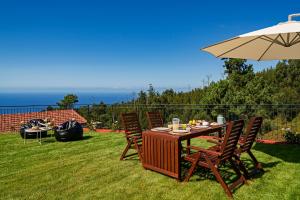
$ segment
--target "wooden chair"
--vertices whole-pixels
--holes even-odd
[[[162,127],[164,126],[162,117],[160,112],[146,112],[146,113],[148,124],[149,129],[155,128],[158,127]]]
[[[192,146],[190,148],[198,151],[196,153],[188,154],[184,159],[192,164],[184,181],[189,181],[190,178],[198,165],[202,167],[210,169],[229,197],[232,197],[232,190],[246,182],[246,180],[239,170],[237,164],[233,158],[236,147],[241,134],[243,130],[244,122],[243,120],[236,120],[238,121],[233,121],[228,124],[227,131],[224,137],[224,139],[220,147],[220,151],[215,151]],[[228,186],[223,179],[219,171],[219,166],[229,161],[234,171],[239,177],[235,182]]]
[[[127,141],[127,145],[124,150],[120,158],[120,160],[124,160],[124,158],[134,155],[138,154],[140,160],[142,160],[142,131],[138,118],[137,114],[134,112],[132,113],[125,113],[121,114],[121,117],[122,123],[124,127],[126,139]],[[129,149],[134,149],[138,152],[137,153],[126,155]]]
[[[262,117],[252,117],[248,123],[246,131],[245,136],[241,137],[240,141],[239,142],[239,147],[236,151],[236,155],[240,158],[241,154],[243,153],[247,153],[251,158],[254,164],[255,168],[255,170],[254,171],[250,173],[242,166],[241,168],[243,171],[246,177],[249,178],[251,173],[252,174],[255,173],[257,171],[263,171],[263,169],[261,165],[261,163],[259,163],[254,155],[251,151],[251,149],[259,131],[261,127],[263,119]]]
[[[261,163],[259,163],[254,155],[251,151],[251,149],[254,143],[258,133],[261,127],[263,119],[262,117],[252,117],[249,122],[246,129],[245,135],[240,137],[240,139],[238,143],[240,146],[236,149],[234,157],[238,157],[238,161],[240,168],[243,172],[246,178],[250,178],[252,176],[249,174],[254,174],[258,171],[263,171],[263,169],[261,165]],[[249,155],[253,162],[255,167],[254,171],[253,171],[249,173],[248,171],[243,164],[239,159],[242,153],[246,153]],[[218,150],[220,147],[220,143],[217,141],[213,140],[209,140],[207,141],[212,142],[218,144],[208,149],[213,150]],[[222,141],[223,139],[218,138],[214,138],[217,140]]]

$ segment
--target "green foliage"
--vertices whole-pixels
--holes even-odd
[[[294,144],[300,144],[300,133],[298,133],[290,131],[286,131],[285,135],[284,136],[287,143]]]
[[[119,121],[116,121],[112,123],[112,128],[110,128],[114,131],[122,129],[121,128]]]
[[[253,73],[253,65],[249,64],[250,65],[246,64],[247,60],[243,59],[222,59],[224,60],[224,64],[223,66],[225,70],[225,74],[229,74],[227,75],[230,76],[235,73],[240,75],[244,75]]]
[[[49,111],[51,111],[55,109],[51,106],[47,106],[46,110]]]
[[[119,115],[123,112],[138,112],[139,117],[142,128],[147,128],[147,121],[145,115],[145,111],[158,111],[162,113],[165,123],[170,122],[175,117],[180,118],[182,122],[187,122],[191,119],[197,119],[216,120],[217,114],[222,114],[229,120],[240,118],[248,119],[254,115],[263,116],[265,121],[262,131],[268,132],[276,128],[284,127],[286,125],[275,126],[274,119],[281,121],[286,120],[286,123],[292,122],[299,113],[296,109],[291,112],[291,108],[287,105],[282,104],[300,104],[300,61],[295,60],[281,61],[273,68],[269,68],[259,72],[254,73],[252,65],[241,59],[224,59],[224,68],[227,75],[226,79],[213,82],[210,85],[203,88],[196,88],[188,92],[177,92],[172,89],[168,89],[160,93],[155,90],[154,86],[150,84],[148,90],[139,92],[136,99],[118,104],[107,106],[103,102],[87,107],[83,106],[78,111],[89,120],[98,121],[102,122],[103,126],[110,128],[114,126],[112,122],[120,121]],[[279,110],[276,106],[281,106]]]
[[[74,104],[78,102],[78,97],[76,95],[72,94],[67,94],[64,98],[64,99],[58,102],[57,105],[62,109],[70,109],[74,108]]]

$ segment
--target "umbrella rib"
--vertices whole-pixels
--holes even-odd
[[[296,40],[299,35],[299,33],[296,33],[296,34],[292,40],[291,40],[290,44],[291,44]]]
[[[300,43],[300,38],[292,44],[290,45],[292,46],[297,44]]]
[[[266,41],[270,42],[274,41],[269,38],[265,36],[263,36],[267,38],[264,38],[262,36],[261,40],[262,39]]]
[[[282,40],[283,43],[286,48],[288,45],[280,33],[279,36]],[[274,40],[277,40],[278,36],[277,38]]]
[[[241,44],[223,53],[215,57],[217,57],[218,58],[230,52],[235,50],[236,49],[241,47],[249,43],[262,37],[263,36],[259,36],[255,38]]]
[[[237,37],[233,38],[220,42],[214,44],[203,48],[201,49],[204,50],[211,47],[216,46],[220,44],[228,42],[239,38],[240,37]]]
[[[262,38],[260,39],[264,40],[268,42],[272,42],[271,43],[273,42],[281,46],[284,46],[284,44],[283,44],[279,41],[274,41],[273,39],[271,40],[268,38]]]
[[[298,34],[295,36],[298,36],[298,38],[294,40],[290,43],[290,46],[292,46],[300,42],[300,33],[296,33]],[[295,38],[296,38],[296,37],[295,37]]]
[[[284,44],[279,41],[275,39],[273,39],[265,35],[262,36],[266,38],[260,38],[262,39],[269,42],[273,42],[279,45],[284,46],[286,45]],[[275,40],[277,41],[274,41]]]
[[[267,52],[275,42],[276,40],[277,42],[277,40],[280,35],[280,33],[272,42],[263,53],[258,60],[259,62],[262,58]]]

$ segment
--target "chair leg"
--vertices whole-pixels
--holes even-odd
[[[188,182],[190,179],[197,166],[198,163],[201,155],[202,154],[198,153],[196,159],[195,158],[194,162],[190,163],[192,164],[189,170],[187,175],[184,180],[184,182]]]
[[[250,175],[244,164],[243,164],[238,155],[234,154],[234,156],[233,156],[236,162],[246,179],[249,179],[250,177]]]
[[[126,155],[131,146],[132,142],[130,141],[128,141],[127,145],[124,150],[120,158],[120,160],[124,160],[124,158]]]
[[[234,182],[229,188],[232,190],[237,186],[244,183],[247,184],[247,181],[243,174],[242,174],[237,166],[237,162],[239,162],[241,166],[242,165],[243,165],[241,161],[240,162],[239,157],[237,161],[236,159],[236,163],[234,160],[230,159],[229,160],[233,169],[236,173],[238,176],[239,177],[237,181]]]
[[[228,186],[223,179],[220,174],[218,169],[210,160],[210,159],[205,156],[205,158],[212,172],[216,178],[217,180],[221,185],[226,193],[228,197],[233,198],[232,192],[231,191]]]
[[[240,177],[242,175],[240,171],[237,167],[235,162],[231,159],[229,159],[229,161],[232,167],[236,174]]]
[[[138,141],[134,141],[134,144],[138,154],[139,158],[139,159],[142,163],[143,157],[142,159],[141,149],[140,151],[139,146],[137,142]]]
[[[249,150],[248,152],[247,150],[247,152],[253,161],[256,169],[262,171],[263,171],[263,169],[261,165],[261,163],[259,163],[253,153]]]

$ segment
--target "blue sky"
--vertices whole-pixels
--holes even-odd
[[[211,44],[244,33],[276,24],[287,20],[287,15],[293,13],[300,12],[300,4],[293,0],[286,0],[282,3],[273,3],[269,1],[254,0],[244,1],[237,0],[217,1],[159,1],[153,0],[135,1],[129,0],[93,1],[89,0],[81,1],[76,0],[68,1],[58,0],[44,1],[6,1],[0,0],[0,67],[1,71],[0,86],[1,90],[16,88],[24,91],[29,88],[45,89],[54,88],[117,88],[138,89],[147,87],[150,82],[156,87],[168,88],[172,87],[176,88],[197,87],[202,86],[202,80],[209,76],[214,80],[220,79],[223,70],[221,61],[198,49]],[[257,71],[275,64],[275,62],[252,62]]]

